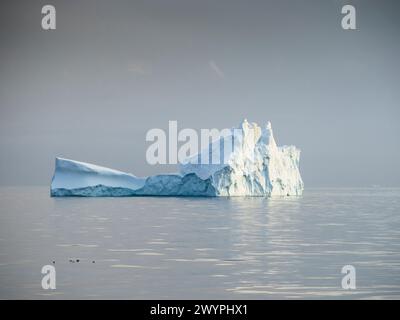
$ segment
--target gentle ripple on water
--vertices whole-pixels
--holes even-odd
[[[168,198],[163,197],[111,198],[50,198],[47,189],[39,187],[25,188],[0,188],[0,298],[30,298],[49,299],[72,298],[142,298],[163,299],[216,298],[231,299],[318,298],[363,299],[400,298],[400,189],[307,189],[304,196],[296,198]],[[57,288],[55,292],[47,292],[41,289],[41,266],[55,262],[57,273]],[[349,264],[356,267],[357,289],[349,291],[341,289],[341,267]]]

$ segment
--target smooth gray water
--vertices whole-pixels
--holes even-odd
[[[65,298],[180,299],[198,298],[251,299],[295,298],[400,298],[400,189],[308,189],[301,198],[156,198],[152,197],[134,198],[50,198],[48,189],[39,187],[17,188],[0,188],[0,298],[55,299]],[[55,260],[57,290],[44,290],[41,286],[41,267]],[[349,291],[341,288],[341,267],[349,264],[356,268],[356,289]]]

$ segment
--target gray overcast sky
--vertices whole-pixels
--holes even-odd
[[[167,128],[169,120],[177,120],[180,128],[223,128],[237,125],[244,117],[261,124],[271,120],[278,144],[294,144],[302,150],[301,170],[306,186],[399,186],[400,176],[400,116],[400,2],[376,0],[348,1],[293,1],[178,0],[104,1],[31,1],[7,0],[0,3],[0,185],[49,185],[54,167],[55,155],[98,164],[140,175],[153,174],[174,169],[147,165],[145,158],[146,143],[145,134],[151,128]],[[57,9],[57,30],[44,32],[41,27],[41,6],[52,3]],[[344,31],[341,27],[341,6],[350,3],[357,8],[357,31]]]

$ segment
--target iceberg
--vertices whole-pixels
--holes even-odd
[[[230,129],[228,134],[220,137],[195,156],[189,157],[179,165],[179,172],[175,174],[164,174],[147,177],[138,177],[132,174],[82,162],[61,158],[56,158],[54,175],[51,184],[51,196],[58,197],[72,196],[93,197],[152,196],[202,196],[206,197],[223,196],[298,196],[302,194],[304,186],[299,169],[300,150],[293,146],[277,146],[273,134],[270,121],[263,127],[245,120],[236,128]],[[207,163],[198,160],[206,155],[210,160],[215,154],[223,156],[223,161]],[[226,149],[227,141],[231,142],[231,147]]]

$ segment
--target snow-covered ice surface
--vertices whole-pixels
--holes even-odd
[[[51,185],[51,196],[200,196],[268,196],[279,195],[284,196],[301,195],[304,187],[299,170],[299,164],[300,150],[293,146],[287,146],[277,147],[269,121],[264,128],[254,123],[250,123],[244,120],[239,127],[230,129],[230,133],[210,143],[209,148],[202,150],[200,154],[188,159],[179,166],[179,174],[166,174],[140,178],[130,174],[82,162],[60,158],[56,158],[55,171]],[[219,163],[207,164],[197,160],[207,158],[211,161],[212,157],[220,159]]]
[[[188,174],[183,176],[176,174],[169,174],[140,178],[133,175],[110,169],[94,165],[61,158],[57,158],[55,171],[51,186],[51,196],[90,196],[94,197],[103,196],[141,196],[148,195],[171,196],[214,196],[215,192],[210,183],[209,179],[202,180],[194,174]]]

